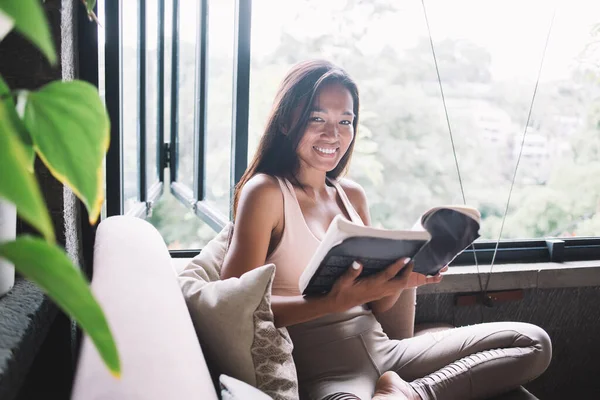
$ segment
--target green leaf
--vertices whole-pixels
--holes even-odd
[[[56,64],[57,58],[48,22],[43,9],[39,0],[0,0],[0,12],[4,13],[6,17],[13,21],[14,28],[36,45],[48,59],[52,65]]]
[[[0,171],[3,171],[0,180],[0,196],[16,205],[19,216],[41,232],[47,240],[54,241],[54,230],[40,190],[34,175],[29,169],[29,163],[27,151],[17,134],[18,128],[14,126],[13,120],[10,116],[9,108],[4,102],[0,102]]]
[[[105,363],[112,373],[116,376],[120,376],[120,362],[117,349],[105,316],[101,308],[92,293],[86,280],[79,269],[74,266],[66,254],[57,246],[46,242],[40,239],[28,236],[21,236],[17,240],[0,244],[0,256],[5,258],[15,265],[15,269],[42,288],[57,305],[75,320],[92,340]]]
[[[96,0],[87,0],[86,3],[87,12],[89,13],[93,12],[93,9],[96,3]]]
[[[53,82],[35,92],[29,94],[25,108],[24,123],[31,136],[38,155],[57,179],[70,187],[86,206],[89,214],[90,223],[95,223],[99,215],[104,198],[103,179],[103,163],[109,143],[109,120],[96,88],[92,85],[81,81]]]
[[[23,123],[19,117],[16,108],[10,89],[1,76],[0,77],[0,101],[5,102],[7,115],[15,129],[16,132],[24,145],[24,148],[27,154],[28,164],[28,169],[33,173],[33,164],[35,157],[32,140]]]
[[[4,98],[4,96],[10,95],[10,89],[0,74],[0,97]]]

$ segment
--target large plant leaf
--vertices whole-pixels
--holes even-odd
[[[29,94],[25,108],[24,123],[31,136],[37,153],[57,179],[69,186],[88,208],[90,223],[95,223],[99,215],[104,198],[103,181],[103,162],[109,143],[109,120],[96,88],[90,84],[80,81],[53,82],[35,92]]]
[[[54,45],[50,31],[49,25],[46,19],[40,0],[0,0],[0,10],[4,15],[0,19],[9,18],[14,25],[14,28],[22,34],[38,47],[47,58],[52,65],[56,64],[57,59]]]
[[[27,154],[29,170],[33,173],[33,163],[35,155],[31,138],[26,130],[24,125],[17,113],[15,104],[9,87],[0,74],[0,101],[5,102],[7,117],[12,121],[10,121],[19,137],[25,146],[23,147]]]
[[[4,102],[0,102],[0,170],[2,174],[0,178],[0,196],[16,205],[18,214],[26,221],[41,232],[47,240],[54,241],[54,232],[51,220],[46,208],[42,195],[34,175],[29,169],[29,162],[27,152],[16,131],[19,130],[14,125],[8,109],[12,108]]]
[[[85,279],[78,268],[73,265],[67,255],[55,245],[46,242],[40,239],[28,236],[21,236],[17,240],[0,244],[0,256],[5,258],[15,265],[15,269],[42,288],[56,304],[76,321],[92,340],[105,363],[112,373],[116,376],[120,376],[120,362],[117,349],[105,316],[101,308],[94,297]]]

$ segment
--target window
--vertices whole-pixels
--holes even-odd
[[[141,65],[140,60],[144,56],[141,52],[140,29],[140,15],[136,1],[121,2],[121,16],[127,16],[126,22],[122,19],[120,25],[122,30],[121,35],[121,89],[120,93],[123,110],[135,110],[135,113],[129,112],[121,112],[123,167],[123,209],[125,213],[131,210],[138,200],[140,188],[140,181],[138,177],[140,160],[138,148],[139,142],[140,112],[146,113],[145,104],[140,104],[139,87],[140,83],[138,69]]]
[[[426,208],[442,204],[463,202],[463,188],[466,202],[479,208],[483,216],[482,239],[476,246],[480,261],[490,261],[502,229],[497,262],[567,259],[598,258],[600,223],[600,107],[597,99],[600,91],[600,6],[590,2],[577,2],[556,8],[542,1],[484,3],[467,0],[411,2],[297,0],[291,3],[262,0],[229,1],[154,0],[140,7],[138,2],[122,6],[132,21],[120,30],[122,96],[119,110],[123,157],[121,200],[124,213],[140,206],[173,248],[200,247],[230,218],[232,189],[254,153],[279,81],[293,63],[310,58],[327,58],[348,70],[360,85],[362,106],[359,134],[350,173],[367,191],[374,225],[391,228],[410,227]],[[141,189],[157,182],[166,187],[160,200],[150,202]],[[109,81],[114,80],[114,57],[106,56],[107,97],[111,92]],[[503,219],[513,178],[515,182],[505,223]],[[140,113],[146,116],[142,128],[133,125]],[[458,262],[474,262],[468,250]],[[143,186],[138,164],[146,167]],[[141,64],[145,86],[139,88]],[[105,18],[119,16],[115,10]]]
[[[215,207],[224,215],[228,216],[230,207],[231,147],[232,125],[234,53],[235,9],[235,0],[218,0],[209,2],[208,26],[207,83],[206,136],[206,169],[205,190],[207,202]]]

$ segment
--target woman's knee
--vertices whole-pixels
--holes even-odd
[[[528,342],[525,347],[533,348],[530,369],[531,380],[541,375],[548,367],[552,358],[552,345],[551,340],[546,331],[539,326],[527,323],[515,323],[515,328],[521,335],[521,339],[525,340]],[[517,346],[521,347],[526,344],[520,341],[522,340],[517,340]]]

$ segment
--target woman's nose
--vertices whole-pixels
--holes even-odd
[[[327,123],[325,126],[325,134],[328,136],[335,138],[337,138],[339,134],[339,132],[337,124],[333,123]]]

